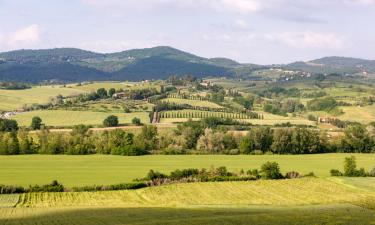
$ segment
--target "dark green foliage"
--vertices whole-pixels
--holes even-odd
[[[374,141],[373,140],[364,126],[360,125],[352,125],[347,128],[344,133],[345,133],[345,137],[341,139],[341,148],[343,152],[351,152],[364,153],[370,153],[374,145]]]
[[[314,99],[308,102],[307,105],[308,109],[312,111],[329,111],[333,109],[337,106],[337,102],[334,98],[328,97],[324,98],[322,98]]]
[[[132,124],[137,125],[141,125],[142,124],[140,119],[136,117],[135,116],[132,120]]]
[[[148,173],[146,177],[147,180],[154,180],[158,179],[167,178],[168,176],[157,171],[155,171],[151,169]]]
[[[110,88],[108,91],[108,96],[111,97],[116,93],[116,90],[114,88]]]
[[[17,121],[9,119],[4,119],[0,118],[0,132],[13,132],[18,130],[18,125]]]
[[[261,166],[260,174],[262,179],[279,179],[283,178],[283,176],[280,172],[280,169],[278,163],[274,162],[267,162]]]
[[[356,160],[354,156],[350,156],[352,157],[346,157],[344,163],[344,171],[343,173],[338,170],[334,169],[330,170],[331,176],[337,176],[356,177],[361,177],[372,176],[371,173],[367,173],[364,168],[359,168],[361,169],[357,170]]]
[[[117,116],[111,115],[109,116],[103,121],[103,125],[106,127],[114,127],[118,126],[119,123],[118,118]]]
[[[30,125],[31,129],[36,130],[40,130],[40,129],[42,125],[42,119],[40,117],[36,116],[32,118],[31,127]]]
[[[39,185],[29,186],[29,189],[28,187],[27,192],[64,192],[64,186],[62,184],[58,183],[59,182],[55,180],[50,184],[48,184],[40,186]]]
[[[0,183],[0,194],[10,194],[25,193],[25,188],[21,186],[4,185],[1,185]]]
[[[96,93],[97,93],[97,95],[101,98],[107,98],[108,96],[107,90],[104,88],[99,88]]]

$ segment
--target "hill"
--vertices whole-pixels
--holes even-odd
[[[116,53],[104,54],[98,53],[72,48],[65,48],[38,50],[22,50],[0,53],[0,81],[7,81],[37,82],[46,81],[61,81],[70,82],[92,80],[125,80],[158,79],[165,78],[171,75],[193,75],[198,77],[207,76],[230,76],[234,73],[230,70],[241,65],[233,60],[222,58],[216,58],[210,59],[201,57],[166,46],[153,47],[155,48],[135,49]]]
[[[352,74],[364,72],[373,73],[375,72],[375,60],[368,60],[355,58],[345,57],[340,57],[335,56],[331,57],[326,57],[318,59],[305,62],[300,61],[289,64],[284,66],[285,68],[295,70],[299,70],[312,73],[320,73],[327,74],[331,73],[346,74]]]

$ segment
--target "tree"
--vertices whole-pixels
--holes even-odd
[[[320,150],[320,140],[319,133],[318,131],[305,128],[297,128],[293,131],[292,140],[293,148],[293,152],[291,153],[297,154],[301,154],[318,153]]]
[[[286,129],[280,128],[282,129],[275,129],[273,135],[273,142],[271,148],[273,153],[282,154],[286,154],[291,153],[293,149],[292,140],[292,133],[291,129],[285,128]]]
[[[136,117],[135,116],[132,120],[132,124],[137,125],[141,125],[142,124],[140,119]]]
[[[9,119],[1,119],[0,117],[0,132],[2,131],[9,132],[13,132],[18,130],[18,125],[17,121]]]
[[[42,119],[40,117],[36,116],[32,118],[31,127],[33,130],[40,130],[42,123]]]
[[[254,128],[250,133],[250,140],[251,138],[253,142],[256,150],[260,150],[263,152],[269,151],[272,144],[272,132],[270,128],[266,127],[261,127],[257,128]]]
[[[135,141],[135,145],[140,149],[147,150],[145,151],[153,150],[156,148],[157,144],[157,127],[153,126],[148,126],[144,125],[142,129],[140,134],[136,136]]]
[[[357,168],[356,164],[356,160],[355,156],[350,156],[352,157],[346,157],[344,163],[344,175],[346,176],[353,177],[351,176],[356,176],[356,170],[357,172],[356,168]]]
[[[116,90],[114,88],[110,88],[108,92],[108,96],[111,97],[116,93]]]
[[[98,96],[101,98],[107,98],[108,96],[107,92],[105,88],[99,88],[97,91]]]
[[[354,126],[349,126],[345,131],[345,136],[341,141],[341,147],[344,152],[370,153],[374,145],[374,143],[368,132],[364,126],[360,125],[352,125]]]
[[[283,178],[282,174],[280,173],[280,169],[278,163],[274,162],[267,162],[261,166],[260,174],[263,179],[279,179]]]
[[[118,126],[119,123],[118,118],[117,116],[111,115],[109,116],[103,121],[103,125],[106,127],[114,127]]]
[[[246,154],[250,154],[253,150],[254,152],[254,145],[253,140],[249,137],[247,136],[243,138],[239,146],[240,152]]]

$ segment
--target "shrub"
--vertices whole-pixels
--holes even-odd
[[[331,169],[330,172],[331,176],[343,176],[343,173],[336,169]]]
[[[132,124],[137,125],[141,125],[142,124],[140,119],[136,117],[135,116],[132,120]]]
[[[261,166],[260,174],[263,179],[279,179],[283,178],[282,174],[280,173],[280,169],[278,163],[274,162],[267,162]]]
[[[4,185],[0,185],[0,194],[7,194],[24,193],[25,191],[25,189],[23,187],[19,186],[14,186]]]
[[[62,184],[58,183],[59,182],[55,180],[50,184],[49,184],[41,186],[37,185],[33,186],[29,186],[29,189],[28,187],[27,192],[63,192],[64,190],[64,186]]]
[[[118,126],[119,123],[118,118],[117,116],[111,115],[109,116],[103,121],[103,125],[106,127],[114,127]]]
[[[294,179],[303,177],[301,175],[301,174],[295,171],[290,171],[292,172],[287,172],[285,176],[285,178],[290,179]]]
[[[356,176],[357,175],[356,164],[356,160],[354,156],[350,156],[352,157],[346,157],[344,163],[344,175],[350,177]]]
[[[36,116],[32,118],[31,127],[31,129],[36,130],[40,130],[40,129],[42,125],[42,119],[40,117]]]
[[[375,177],[375,165],[369,173],[369,176]]]
[[[154,180],[163,178],[167,178],[168,176],[157,171],[151,170],[150,170],[147,175],[146,178],[148,180]]]

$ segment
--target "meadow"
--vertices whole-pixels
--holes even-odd
[[[370,224],[375,221],[375,215],[372,209],[375,192],[363,191],[353,186],[347,186],[321,178],[306,178],[292,180],[270,181],[230,182],[176,184],[135,190],[94,192],[38,193],[29,193],[0,199],[0,201],[13,203],[15,198],[18,198],[17,206],[13,208],[0,207],[0,224],[7,224],[90,224],[195,224],[308,224]]]
[[[283,173],[290,171],[297,171],[305,174],[313,171],[319,177],[330,177],[329,173],[330,169],[338,169],[342,170],[342,165],[345,157],[352,155],[356,155],[358,167],[363,167],[369,171],[375,164],[375,154],[335,154],[297,155],[235,155],[231,156],[227,155],[156,155],[125,157],[126,156],[94,155],[73,156],[65,155],[29,155],[7,156],[0,156],[0,181],[4,184],[14,184],[26,186],[30,184],[44,184],[56,179],[68,187],[98,184],[114,184],[124,182],[129,182],[136,178],[140,178],[145,176],[147,172],[151,169],[166,173],[176,169],[191,168],[209,168],[212,166],[225,166],[231,171],[236,171],[252,169],[259,169],[262,164],[268,161],[275,161],[279,163]]]
[[[20,126],[30,126],[32,118],[35,116],[39,116],[43,121],[46,126],[71,126],[79,124],[90,125],[101,125],[104,119],[110,115],[114,115],[118,117],[120,124],[130,123],[134,117],[140,118],[142,123],[149,123],[149,113],[145,112],[119,113],[105,112],[79,111],[63,110],[40,110],[36,111],[31,111],[19,114],[11,118],[16,120]]]
[[[63,87],[56,85],[58,86],[35,86],[30,89],[20,90],[0,90],[0,111],[9,111],[19,109],[25,105],[29,106],[34,103],[40,104],[47,103],[49,99],[58,95],[66,96],[78,94],[84,92],[81,90]]]

